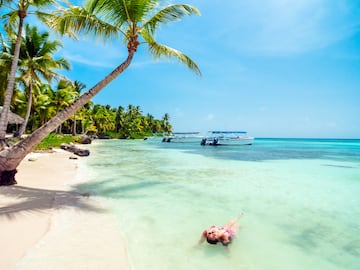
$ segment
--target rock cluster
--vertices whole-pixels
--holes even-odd
[[[82,156],[88,156],[90,155],[90,151],[86,149],[82,149],[77,147],[76,145],[72,144],[66,144],[64,143],[60,145],[60,148],[67,151],[74,153],[75,155]]]

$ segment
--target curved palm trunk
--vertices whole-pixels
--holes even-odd
[[[33,95],[32,92],[33,87],[32,82],[30,82],[29,89],[28,104],[26,114],[24,120],[24,121],[21,126],[17,135],[19,138],[24,134],[30,115],[32,106]]]
[[[16,168],[28,153],[32,151],[34,147],[42,141],[45,137],[73,114],[87,103],[98,93],[126,69],[130,64],[137,48],[130,50],[126,60],[87,92],[81,96],[73,103],[55,116],[25,139],[17,144],[13,146],[0,151],[0,185],[11,185],[16,184],[15,175],[17,171]]]
[[[17,70],[20,49],[24,19],[26,16],[26,11],[18,11],[19,20],[19,24],[16,42],[14,50],[14,55],[11,66],[10,73],[8,79],[8,83],[5,95],[4,103],[2,112],[0,118],[0,149],[4,149],[7,145],[5,140],[8,121],[8,116],[10,108],[13,91],[15,83],[16,70]]]

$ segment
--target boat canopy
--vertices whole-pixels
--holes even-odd
[[[173,132],[173,134],[180,135],[187,135],[198,134],[201,132]]]
[[[245,134],[248,132],[244,131],[210,131],[211,133],[216,134],[225,134],[240,133]]]

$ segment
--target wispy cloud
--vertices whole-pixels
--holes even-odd
[[[107,68],[111,68],[118,64],[120,60],[124,60],[124,52],[115,45],[111,44],[106,44],[98,43],[92,40],[75,41],[68,39],[64,39],[63,42],[64,46],[64,50],[62,52],[62,56],[69,60],[69,61],[89,66]]]
[[[267,106],[260,106],[259,108],[258,106],[258,111],[261,112],[265,112],[269,109],[268,108]]]
[[[327,127],[332,128],[336,128],[338,126],[336,122],[329,122],[328,124],[327,122]]]
[[[84,55],[77,54],[73,54],[68,52],[63,54],[64,58],[65,58],[71,62],[73,63],[75,62],[81,64],[83,64],[89,66],[100,67],[109,68],[114,67],[114,65],[108,62],[106,62],[102,59],[96,59],[93,57],[88,57]]]
[[[152,60],[140,61],[136,61],[136,60],[132,62],[131,68],[142,68],[150,65],[154,65],[168,63],[168,60],[167,62],[164,60],[160,60],[160,59],[158,60]]]
[[[184,116],[184,112],[181,110],[183,109],[177,108],[175,110],[175,115],[178,117],[183,117]]]
[[[210,113],[206,116],[206,120],[208,121],[212,121],[214,119],[215,115],[211,113]]]
[[[228,7],[232,11],[226,14],[232,14],[225,19],[227,26],[221,35],[221,39],[234,49],[251,52],[269,54],[281,54],[296,53],[321,48],[352,35],[357,31],[360,21],[359,17],[354,15],[354,9],[360,13],[359,5],[350,0],[335,0],[331,1],[325,0],[303,0],[299,1],[287,0],[274,0],[252,1],[248,0]]]

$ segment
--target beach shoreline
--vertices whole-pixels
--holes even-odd
[[[90,197],[88,193],[81,193],[76,190],[76,185],[85,181],[78,173],[78,165],[79,159],[71,159],[73,154],[57,148],[53,153],[30,153],[19,165],[16,177],[18,184],[13,186],[0,187],[0,248],[2,252],[0,259],[0,269],[12,270],[17,269],[109,269],[130,269],[130,264],[128,258],[125,241],[114,217],[101,203]]]

